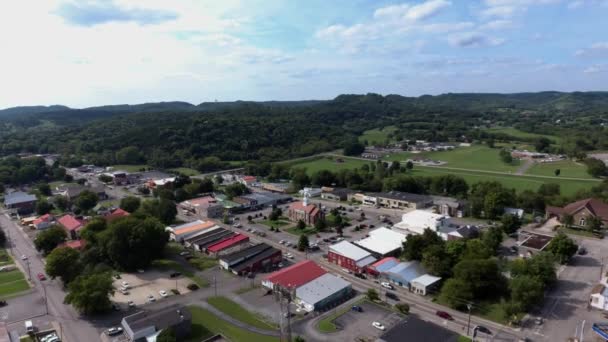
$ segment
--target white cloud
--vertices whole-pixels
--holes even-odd
[[[481,12],[481,16],[487,18],[509,18],[515,16],[516,14],[525,12],[530,6],[537,5],[545,5],[558,3],[562,0],[485,0],[484,2],[485,8]]]
[[[473,47],[492,46],[496,46],[504,43],[504,39],[497,38],[488,36],[478,32],[464,32],[453,34],[448,36],[448,41],[450,45],[460,47]]]
[[[430,0],[418,5],[412,6],[405,14],[405,18],[415,21],[422,20],[426,19],[435,15],[439,13],[443,9],[451,5],[451,2],[443,0]]]
[[[401,4],[397,5],[392,5],[376,9],[374,13],[374,18],[383,19],[387,18],[394,19],[398,19],[404,17],[410,8],[411,6],[408,4]]]
[[[608,57],[608,41],[604,42],[598,42],[593,44],[589,47],[588,48],[580,49],[575,52],[575,55],[581,57]]]
[[[511,20],[501,19],[497,19],[499,20],[495,20],[482,24],[480,27],[481,30],[501,30],[513,27],[513,23]]]
[[[586,74],[596,74],[601,73],[608,72],[608,64],[595,64],[597,65],[590,66],[584,69],[583,72]]]

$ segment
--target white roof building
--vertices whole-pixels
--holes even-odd
[[[355,244],[373,253],[383,256],[390,254],[402,248],[402,244],[406,239],[407,235],[384,227],[379,228],[369,232],[369,237],[363,239],[355,242]]]
[[[415,234],[423,234],[424,230],[428,228],[435,232],[445,240],[447,240],[447,234],[456,228],[450,226],[450,218],[447,216],[433,213],[429,211],[421,210],[416,210],[403,214],[401,222],[394,225],[393,228],[400,229]]]
[[[438,283],[442,278],[434,276],[427,274],[422,275],[416,278],[411,281],[411,290],[415,293],[423,295],[427,294],[432,286]]]
[[[301,307],[310,312],[316,309],[322,309],[326,304],[330,304],[340,298],[340,297],[348,295],[352,290],[351,283],[330,273],[327,273],[301,286],[296,289],[296,296]]]
[[[376,261],[376,258],[372,256],[369,252],[347,241],[342,241],[329,247],[329,251],[338,254],[354,261],[358,267],[364,267]]]

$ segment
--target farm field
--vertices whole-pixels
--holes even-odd
[[[378,128],[366,131],[359,137],[359,141],[362,142],[367,141],[370,146],[376,143],[383,143],[387,138],[390,141],[394,140],[388,138],[388,134],[396,131],[398,129],[394,126],[387,126],[381,129]]]
[[[450,151],[428,152],[424,152],[416,154],[411,154],[416,158],[427,158],[435,160],[439,160],[447,162],[446,167],[488,171],[511,172],[515,172],[521,163],[517,159],[511,164],[506,164],[499,158],[499,149],[492,149],[483,145],[475,145],[470,147],[460,147]]]
[[[304,160],[301,162],[292,163],[291,167],[306,168],[308,176],[316,172],[322,170],[328,170],[337,171],[343,169],[351,169],[358,168],[365,164],[369,163],[372,160],[367,161],[356,159],[346,157],[342,158],[343,162],[336,162],[335,160],[340,158],[334,157],[329,158],[327,157],[320,157],[322,158]]]
[[[555,176],[555,170],[560,169],[560,177],[574,178],[593,179],[593,177],[588,174],[586,166],[582,164],[576,163],[570,160],[561,161],[552,163],[537,163],[532,166],[526,173],[532,175]]]
[[[545,137],[557,143],[561,141],[560,137],[552,135],[541,134],[525,132],[511,127],[497,127],[484,130],[490,133],[500,133],[507,134],[513,136],[517,138],[534,138]]]

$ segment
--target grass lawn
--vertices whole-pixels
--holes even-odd
[[[390,141],[394,141],[394,139],[389,139],[388,134],[393,133],[398,129],[394,126],[387,126],[381,129],[378,128],[366,131],[359,137],[359,141],[362,142],[367,141],[369,145],[382,144],[388,139]]]
[[[361,160],[356,159],[342,158],[343,162],[336,162],[335,160],[341,158],[335,157],[322,157],[322,158],[302,160],[303,161],[292,163],[290,167],[305,168],[307,172],[307,174],[311,175],[316,172],[322,170],[326,170],[337,171],[343,169],[351,169],[358,168],[365,164],[368,164],[369,162]]]
[[[566,160],[557,162],[549,163],[535,163],[525,174],[536,175],[548,176],[555,177],[555,169],[560,169],[560,177],[574,178],[593,179],[593,177],[587,173],[587,168],[584,164],[576,163],[570,160]]]
[[[31,337],[27,335],[23,335],[25,336],[21,336],[19,339],[20,342],[35,342],[35,340]]]
[[[139,169],[145,168],[149,168],[149,166],[148,165],[140,164],[138,165],[114,165],[110,166],[112,167],[114,171],[120,171],[118,170],[129,172],[137,172],[141,170]]]
[[[164,259],[157,259],[152,262],[152,267],[154,267],[163,270],[173,270],[181,273],[189,278],[200,287],[208,287],[210,283],[206,280],[196,275],[191,271],[187,269],[177,262],[172,260]]]
[[[232,300],[222,296],[215,297],[211,297],[207,299],[208,303],[220,311],[244,323],[262,329],[267,329],[271,330],[278,329],[276,325],[265,321],[262,316],[251,312]]]
[[[194,306],[188,306],[192,314],[192,335],[186,342],[199,342],[211,336],[211,335],[220,333],[227,337],[230,341],[237,342],[279,342],[278,338],[250,332],[233,325],[217,317],[207,310]]]
[[[301,230],[296,227],[292,227],[287,229],[282,230],[284,231],[297,236],[304,235],[309,235],[314,234],[316,233],[316,229],[313,227],[307,226],[305,229]]]
[[[13,260],[12,258],[4,249],[0,249],[0,266],[3,266],[9,264],[13,264]]]
[[[485,130],[490,133],[501,133],[510,135],[517,138],[534,138],[545,137],[555,142],[560,142],[561,138],[557,136],[541,134],[531,133],[526,132],[510,127],[499,127]]]
[[[334,320],[343,315],[350,310],[351,310],[351,306],[347,306],[333,314],[328,315],[328,316],[321,320],[319,322],[317,326],[317,330],[323,333],[332,333],[338,331],[338,327],[335,325]]]
[[[469,337],[463,336],[462,335],[458,337],[457,342],[470,342],[472,341]]]
[[[410,152],[404,152],[406,151],[402,152],[398,152],[390,154],[384,157],[383,158],[384,161],[391,161],[389,162],[396,161],[404,162],[408,159],[410,159],[418,155]]]
[[[425,152],[414,154],[414,158],[428,158],[434,160],[438,160],[448,162],[443,166],[455,168],[462,168],[474,170],[481,170],[505,172],[513,172],[517,170],[520,164],[520,160],[515,160],[512,164],[507,164],[502,161],[499,156],[500,149],[492,149],[484,145],[475,145],[468,147],[459,147],[451,151]]]
[[[200,174],[200,172],[194,169],[185,167],[178,167],[180,168],[175,168],[168,170],[171,171],[177,172],[188,176],[194,176]]]
[[[254,222],[259,223],[265,225],[269,227],[282,227],[291,224],[291,222],[284,220],[279,220],[273,221],[269,220],[265,220],[255,221],[254,219]]]
[[[577,235],[590,238],[600,238],[598,235],[583,229],[577,229],[562,227],[560,227],[559,229],[558,227],[558,231],[568,234]]]
[[[25,290],[29,289],[29,285],[26,280],[24,276],[19,269],[14,269],[16,270],[5,272],[0,272],[0,297],[7,297],[14,294],[25,291]]]

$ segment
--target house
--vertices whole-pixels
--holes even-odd
[[[249,236],[242,234],[237,234],[227,237],[211,245],[206,248],[206,252],[210,254],[214,253],[217,254],[221,252],[235,247],[243,244],[249,242]]]
[[[224,209],[223,205],[219,203],[217,199],[212,196],[204,196],[184,201],[179,204],[180,208],[191,212],[201,218],[218,218],[222,217],[224,213]]]
[[[257,272],[261,270],[271,270],[276,264],[280,263],[282,259],[282,255],[281,251],[271,246],[264,243],[260,243],[230,254],[222,256],[219,260],[219,264],[223,269],[228,270],[238,275]]]
[[[367,267],[376,261],[376,258],[367,251],[347,241],[342,241],[333,245],[329,246],[328,256],[327,258],[329,262],[334,263],[344,268],[352,271],[356,273],[361,273],[365,271]]]
[[[437,290],[439,282],[440,282],[441,278],[427,274],[418,277],[414,279],[410,282],[411,286],[411,291],[417,294],[423,295],[424,296],[428,293]]]
[[[130,216],[130,213],[120,208],[115,208],[117,209],[110,210],[104,217],[104,218],[107,222],[111,222],[117,219]]]
[[[63,247],[67,247],[80,251],[84,248],[86,242],[84,241],[86,240],[70,240],[72,241],[68,241],[58,246]]]
[[[96,194],[100,200],[104,200],[108,198],[108,197],[103,186],[88,187],[75,183],[67,183],[69,184],[64,184],[56,188],[58,194],[63,196],[67,198],[68,200],[73,201],[80,196],[81,193],[85,191],[89,191]]]
[[[57,219],[57,224],[63,228],[66,232],[69,238],[73,240],[79,239],[79,232],[83,229],[87,222],[83,219],[79,218],[69,214],[67,214]]]
[[[352,190],[344,188],[331,188],[326,187],[322,188],[323,192],[321,194],[321,198],[326,200],[339,201],[344,201],[348,200],[348,195],[354,193]]]
[[[590,217],[596,217],[601,219],[603,226],[608,225],[608,204],[607,204],[600,200],[595,198],[589,198],[571,203],[562,208],[558,207],[547,206],[546,211],[546,218],[556,217],[561,222],[566,214],[573,217],[574,225],[580,226],[582,227],[586,225]]]
[[[260,209],[266,207],[283,203],[289,201],[293,198],[288,195],[278,193],[266,192],[257,192],[249,194],[234,197],[232,200],[237,203],[241,204],[242,208],[247,209]]]
[[[406,262],[402,262],[392,267],[386,271],[380,274],[392,283],[403,287],[410,288],[410,283],[415,279],[427,273],[422,266],[419,261],[410,261]]]
[[[307,312],[318,311],[326,309],[344,301],[352,296],[353,292],[351,283],[330,273],[326,273],[313,280],[297,288],[296,289],[296,303]]]
[[[480,232],[478,227],[469,225],[463,225],[456,229],[457,230],[452,231],[447,234],[447,240],[469,239],[473,239],[478,237],[480,236]]]
[[[198,235],[213,227],[215,227],[218,225],[213,221],[207,221],[197,220],[195,221],[176,226],[172,226],[166,227],[166,231],[170,232],[170,240],[182,243],[185,239],[189,237]]]
[[[262,279],[262,285],[269,289],[275,289],[276,287],[289,288],[297,288],[327,273],[324,269],[319,266],[312,260],[304,260],[270,274]]]
[[[255,183],[257,182],[257,178],[255,176],[245,175],[246,176],[242,176],[238,177],[238,182],[246,186],[251,186]]]
[[[102,175],[104,175],[109,177],[112,178],[112,182],[116,185],[124,185],[129,184],[129,174],[125,171],[115,171],[111,172],[107,172]]]
[[[442,215],[433,213],[429,211],[419,210],[415,210],[402,215],[402,221],[394,225],[393,228],[402,230],[405,232],[415,234],[423,234],[424,230],[427,228],[435,232],[445,240],[448,240],[448,233],[458,228],[451,224],[449,217]]]
[[[20,214],[28,214],[33,212],[35,208],[37,200],[36,196],[20,191],[14,192],[6,193],[4,197],[4,204],[7,209],[11,209],[16,210]]]
[[[156,341],[156,336],[165,329],[172,328],[178,341],[184,340],[191,335],[191,331],[192,317],[189,309],[185,306],[178,304],[174,304],[154,311],[144,310],[131,315],[127,316],[122,319],[121,324],[127,337],[132,341],[144,341],[152,339]]]
[[[306,193],[308,196],[309,197],[317,197],[321,196],[322,192],[322,188],[304,187],[303,189],[299,190],[299,194],[304,197]]]
[[[520,219],[522,219],[524,214],[524,210],[519,208],[513,208],[505,207],[503,213],[504,211],[504,214],[512,215],[517,217]]]
[[[353,242],[358,246],[372,253],[376,257],[380,258],[391,255],[395,256],[399,255],[404,241],[406,240],[406,235],[384,227],[381,227],[368,232],[369,237]]]
[[[388,191],[390,192],[379,193],[367,195],[376,198],[374,205],[378,205],[384,207],[396,209],[420,209],[428,207],[432,204],[432,200],[429,196],[417,194],[395,191]]]
[[[305,197],[303,201],[293,202],[289,207],[288,212],[288,216],[291,222],[297,222],[301,220],[308,225],[314,225],[318,220],[324,219],[325,215],[324,213],[317,205],[308,203],[308,197]]]
[[[37,230],[41,230],[49,228],[54,222],[55,218],[50,214],[46,214],[41,216],[34,220],[32,224]]]
[[[146,181],[145,185],[150,189],[154,189],[158,187],[167,186],[165,185],[170,185],[175,181],[176,177],[166,177],[168,178],[153,179]]]

